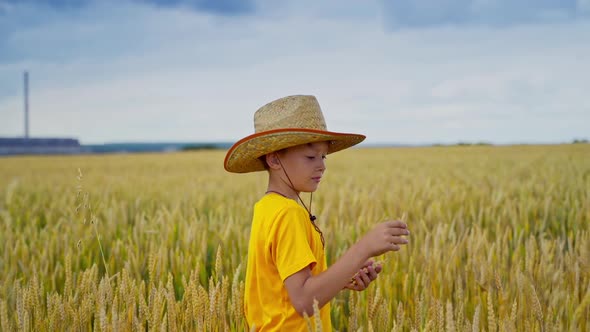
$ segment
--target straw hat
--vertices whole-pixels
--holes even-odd
[[[328,154],[348,148],[361,142],[365,139],[365,135],[331,132],[327,130],[326,124],[318,102],[315,96],[295,95],[285,97],[271,102],[258,109],[254,115],[254,121],[255,133],[240,140],[229,149],[225,158],[224,166],[227,171],[237,173],[244,173],[265,170],[265,165],[259,158],[269,153],[302,144],[324,141],[329,141]]]

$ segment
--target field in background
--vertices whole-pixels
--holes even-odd
[[[363,293],[342,292],[332,303],[333,326],[338,331],[423,331],[587,331],[590,327],[590,144],[552,146],[395,148],[383,149],[352,149],[328,156],[328,169],[312,206],[326,238],[328,259],[332,262],[377,222],[406,215],[411,232],[410,243],[399,252],[380,257],[385,267],[378,280]],[[241,331],[247,329],[241,314],[245,268],[252,205],[266,191],[264,173],[240,175],[226,173],[222,166],[224,151],[199,151],[162,154],[0,158],[0,292],[0,330],[97,330],[101,331],[163,329],[173,331],[196,330]]]

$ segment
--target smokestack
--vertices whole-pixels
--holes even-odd
[[[28,99],[28,73],[26,70],[24,73],[24,107],[25,115],[24,113],[25,119],[25,139],[29,139],[29,120],[28,115],[29,109],[28,111],[29,106]]]

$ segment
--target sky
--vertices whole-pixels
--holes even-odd
[[[0,137],[24,136],[23,71],[29,71],[30,136],[35,137],[72,137],[84,144],[123,142],[234,142],[254,132],[253,115],[260,106],[283,96],[299,94],[316,95],[330,131],[366,134],[366,144],[419,144],[469,142],[501,144],[528,143],[562,143],[590,137],[590,0],[325,0],[0,0]]]

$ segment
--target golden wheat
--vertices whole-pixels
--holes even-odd
[[[468,331],[587,330],[590,326],[590,188],[590,146],[584,145],[547,146],[399,148],[391,149],[352,149],[329,156],[328,171],[319,190],[314,196],[314,209],[327,242],[326,253],[330,264],[377,222],[401,215],[411,229],[410,243],[400,251],[378,257],[384,267],[378,279],[364,292],[345,291],[332,301],[333,326],[337,330],[362,331]],[[233,175],[222,170],[223,151],[202,151],[188,153],[164,154],[4,158],[0,162],[0,241],[7,245],[0,255],[0,327],[2,331],[24,330],[47,331],[101,331],[163,329],[174,331],[248,331],[242,312],[244,279],[252,206],[265,190],[265,174]]]

